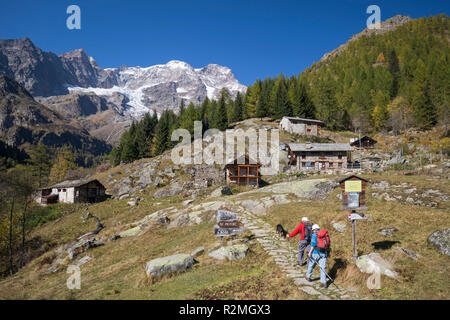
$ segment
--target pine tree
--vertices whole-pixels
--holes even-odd
[[[424,129],[428,129],[436,124],[436,111],[434,105],[433,105],[429,96],[429,83],[427,75],[425,66],[422,60],[420,58],[417,63],[416,73],[415,78],[415,85],[412,99],[412,103],[414,112],[415,124],[420,128]]]
[[[388,65],[388,69],[392,76],[392,86],[390,91],[390,95],[392,99],[393,98],[396,97],[398,92],[399,86],[399,74],[400,70],[399,63],[397,55],[395,51],[395,49],[392,49],[389,56]]]
[[[218,102],[217,109],[215,113],[215,119],[214,123],[215,127],[216,128],[222,131],[226,130],[228,126],[227,114],[226,103],[226,94],[222,93]]]
[[[156,156],[161,154],[166,150],[168,146],[169,136],[169,129],[170,131],[169,124],[169,113],[166,109],[161,115],[157,126],[156,127],[154,139],[153,144],[153,156]]]
[[[121,143],[123,143],[123,147],[121,157],[121,161],[130,162],[134,161],[134,160],[138,159],[139,152],[138,149],[136,136],[137,132],[137,126],[135,122],[133,122],[129,129],[121,138],[123,137]]]
[[[234,104],[232,118],[232,122],[237,122],[243,120],[243,114],[242,116],[243,110],[243,104],[242,95],[238,92],[235,99]]]
[[[43,185],[47,183],[48,178],[52,164],[49,151],[47,147],[43,144],[39,143],[35,149],[30,152],[30,158],[27,162],[29,163],[31,172],[33,176],[37,178],[39,188],[43,186]]]

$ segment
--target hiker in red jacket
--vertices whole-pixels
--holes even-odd
[[[310,245],[309,245],[311,240],[312,230],[312,226],[307,217],[303,217],[301,222],[297,227],[291,234],[287,235],[287,238],[293,237],[297,235],[298,234],[300,234],[300,240],[298,246],[298,264],[302,266],[304,266],[307,262],[308,261],[303,262],[303,258],[305,249],[309,249]]]

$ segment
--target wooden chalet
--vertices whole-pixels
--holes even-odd
[[[372,149],[377,142],[377,141],[367,136],[365,136],[360,139],[357,139],[350,143],[351,146],[356,148],[357,149],[361,149],[359,148],[366,149]]]
[[[259,187],[260,179],[260,174],[259,169],[262,165],[255,161],[251,160],[246,156],[245,157],[241,157],[229,163],[225,167],[225,172],[227,184],[247,185],[257,187]]]

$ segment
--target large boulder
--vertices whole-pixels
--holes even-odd
[[[240,245],[227,246],[221,247],[220,248],[209,253],[209,257],[210,256],[216,259],[221,260],[227,259],[230,260],[238,260],[243,259],[246,255],[249,249],[246,245],[242,244],[238,244]]]
[[[432,246],[436,247],[439,251],[440,252],[445,255],[450,256],[450,228],[447,228],[449,229],[437,231],[430,235],[428,239]]]
[[[191,267],[194,263],[194,260],[192,256],[188,254],[176,254],[169,256],[163,257],[151,260],[152,261],[147,262],[146,267],[146,272],[148,276],[157,276],[161,275],[175,272],[184,271]]]
[[[282,194],[293,193],[298,197],[316,200],[320,200],[325,198],[337,185],[335,181],[328,179],[314,179],[310,180],[299,180],[286,182],[273,185],[265,187],[259,189],[258,192],[262,192],[277,193],[277,194],[284,193]]]
[[[368,273],[372,274],[378,272],[392,278],[397,278],[398,274],[394,270],[393,266],[388,262],[381,257],[378,253],[369,253],[371,254],[361,256],[357,258],[356,263],[357,267],[359,268],[361,272]]]

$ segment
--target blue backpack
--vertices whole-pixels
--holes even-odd
[[[305,222],[304,225],[305,234],[304,235],[305,240],[309,243],[311,241],[312,233],[312,224],[309,222]]]

